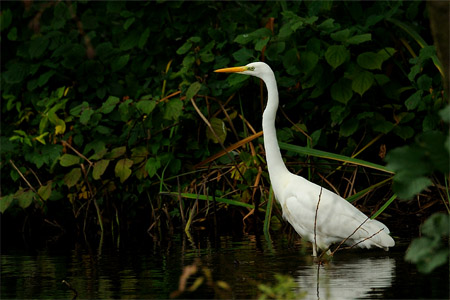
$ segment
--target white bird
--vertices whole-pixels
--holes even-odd
[[[245,66],[219,69],[214,71],[221,73],[235,73],[254,76],[263,80],[267,88],[268,96],[268,102],[263,114],[263,119],[262,123],[267,164],[270,179],[275,196],[282,208],[283,216],[294,228],[300,236],[313,244],[313,256],[317,256],[316,246],[323,250],[329,249],[331,244],[346,240],[345,244],[352,246],[356,244],[362,248],[370,248],[374,246],[386,249],[395,245],[393,238],[389,234],[389,229],[381,222],[370,219],[346,200],[331,191],[290,172],[287,168],[282,158],[276,135],[275,118],[279,103],[277,86],[275,76],[272,70],[265,62],[254,62]],[[318,206],[319,196],[321,201]]]

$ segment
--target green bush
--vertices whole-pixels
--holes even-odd
[[[283,109],[295,125],[284,118],[278,124],[280,141],[302,144],[349,156],[357,153],[364,160],[381,163],[378,151],[384,144],[388,150],[419,140],[432,140],[434,146],[440,159],[421,173],[418,186],[408,187],[401,196],[410,197],[430,184],[429,177],[436,170],[448,175],[448,168],[442,167],[450,146],[445,134],[449,128],[438,115],[447,105],[442,89],[441,66],[436,56],[434,47],[424,44],[424,39],[431,42],[423,2],[339,2],[327,1],[283,2],[134,2],[116,1],[36,2],[4,2],[1,16],[2,62],[2,108],[1,158],[2,194],[0,211],[14,213],[22,209],[46,211],[48,200],[72,210],[76,218],[86,220],[80,212],[88,210],[92,201],[101,227],[103,217],[120,223],[118,216],[135,216],[145,206],[164,210],[164,205],[157,195],[161,192],[192,189],[192,182],[200,181],[204,172],[194,171],[193,166],[221,150],[220,141],[227,146],[247,136],[249,127],[236,116],[240,115],[259,131],[262,107],[255,98],[256,85],[248,77],[235,75],[224,78],[212,74],[213,69],[261,60],[268,62],[276,73]],[[235,198],[241,201],[250,201],[250,187],[258,175],[250,149],[244,149],[239,156],[241,176],[231,172],[235,186],[224,184],[216,192],[225,195],[238,188]],[[214,128],[226,128],[218,139],[207,130],[191,102],[192,97]],[[166,203],[171,216],[189,217],[186,202],[180,207],[174,198]],[[400,149],[389,154],[392,159],[405,153]],[[310,138],[305,137],[297,128],[302,128]],[[260,165],[264,160],[259,156],[255,164]],[[225,163],[231,157],[225,157],[220,162]]]

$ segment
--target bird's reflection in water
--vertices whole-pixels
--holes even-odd
[[[372,257],[370,258],[355,258],[343,261],[334,261],[327,265],[318,266],[317,264],[303,267],[297,271],[296,278],[300,291],[307,291],[306,299],[356,299],[380,295],[381,291],[391,286],[393,278],[395,275],[395,259],[387,257]]]

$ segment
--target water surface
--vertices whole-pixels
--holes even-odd
[[[299,296],[305,294],[305,299],[432,299],[449,299],[448,269],[442,268],[426,276],[417,272],[415,266],[404,262],[403,257],[408,241],[397,241],[397,246],[388,252],[381,250],[355,250],[338,252],[332,261],[320,266],[312,261],[310,246],[306,246],[296,239],[289,240],[284,236],[274,237],[270,240],[252,235],[244,235],[240,237],[222,236],[215,238],[199,233],[190,239],[184,235],[178,235],[163,241],[142,240],[131,244],[127,247],[94,249],[77,244],[63,249],[44,248],[39,250],[3,247],[1,258],[1,298],[39,299],[70,299],[75,295],[62,280],[68,282],[78,294],[76,299],[110,299],[114,298],[137,299],[169,298],[174,295],[183,298],[257,298],[260,294],[258,284],[274,285],[276,273],[292,276],[295,281],[295,290]],[[199,277],[203,277],[203,284],[193,292],[178,292],[183,271],[186,289],[191,287]],[[187,277],[186,272],[193,267],[198,269],[196,274]],[[228,290],[220,287],[223,281],[229,286]],[[206,276],[207,272],[211,272],[211,277]]]

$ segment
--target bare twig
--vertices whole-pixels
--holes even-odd
[[[360,241],[351,246],[343,248],[341,249],[351,249],[361,243],[369,239],[370,239],[377,234],[383,230],[385,229],[383,228],[380,229],[380,230],[368,237],[363,239],[363,240]]]
[[[315,255],[316,254],[317,256],[317,236],[316,232],[317,224],[317,220],[319,205],[321,200],[322,190],[323,188],[321,187],[319,195],[318,202],[316,207],[314,223],[314,248],[316,251]]]
[[[38,192],[29,182],[26,178],[14,163],[11,159],[9,161],[10,163],[13,167],[18,173],[21,177],[26,183],[31,190],[44,202],[46,202],[45,201]]]
[[[87,161],[88,162],[90,167],[94,164],[91,161],[78,151],[71,145],[65,141],[63,140],[61,140],[61,142],[63,145],[68,147],[80,157]]]
[[[332,255],[334,255],[335,252],[338,251],[338,250],[349,238],[355,234],[357,230],[361,228],[370,218],[371,217],[367,217],[351,234],[341,242],[338,246],[331,254]]]

